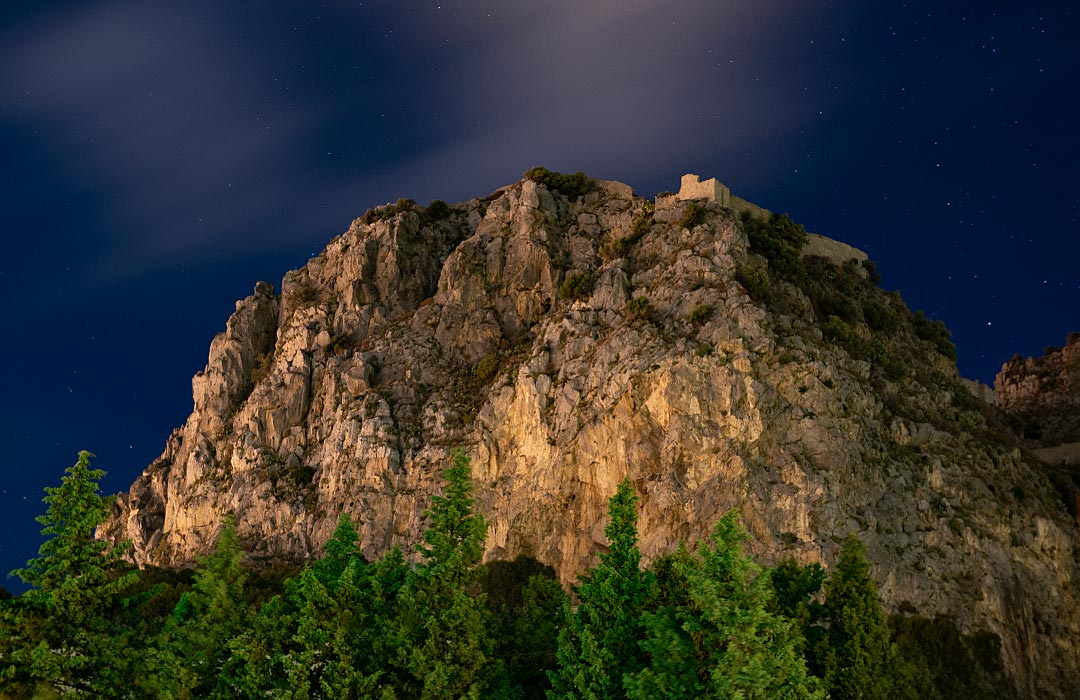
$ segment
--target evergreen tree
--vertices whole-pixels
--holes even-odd
[[[547,695],[550,700],[611,700],[624,697],[623,676],[639,671],[643,663],[643,653],[639,645],[642,634],[640,616],[653,594],[653,579],[650,573],[641,570],[637,534],[637,497],[627,479],[620,484],[615,495],[609,501],[610,520],[605,530],[610,549],[600,554],[600,562],[582,577],[576,591],[580,603],[575,612],[567,611],[567,622],[559,634],[556,669],[548,675],[553,686]]]
[[[337,525],[331,537],[323,547],[323,556],[314,565],[314,572],[319,581],[331,588],[336,587],[348,567],[356,563],[363,565],[367,563],[362,554],[359,547],[359,535],[350,515],[344,512],[340,517]]]
[[[932,619],[915,616],[898,615],[890,617],[889,623],[895,643],[908,668],[906,683],[916,689],[919,700],[966,700],[993,695],[1000,698],[1012,698],[1017,694],[1002,666],[1000,640],[995,634],[985,630],[978,631],[969,636],[961,634],[954,620],[947,616],[939,615]]]
[[[403,599],[402,592],[411,574],[410,567],[399,547],[393,547],[370,567],[366,601],[367,623],[360,628],[354,648],[363,649],[364,673],[369,676],[378,673],[377,683],[366,697],[393,700],[396,696],[405,699],[406,695],[397,693],[397,689],[405,689],[408,685],[408,675],[402,660],[406,658],[409,638],[404,634],[400,620],[406,616],[402,611],[406,603]]]
[[[37,518],[47,539],[40,547],[38,557],[29,561],[26,568],[12,572],[32,587],[20,597],[4,602],[0,623],[0,691],[24,693],[41,683],[48,684],[63,698],[108,698],[124,696],[131,672],[129,666],[132,655],[128,651],[131,642],[123,627],[118,625],[138,577],[123,560],[124,549],[94,538],[94,529],[108,517],[108,503],[99,493],[99,483],[105,472],[90,468],[91,453],[81,450],[76,464],[67,469],[60,486],[46,488],[47,513]]]
[[[870,567],[862,542],[853,535],[843,541],[839,558],[827,581],[823,614],[827,628],[822,640],[813,652],[822,670],[826,687],[834,700],[871,700],[909,697],[913,690],[904,683],[900,657],[891,641],[886,617],[880,605],[876,588],[869,575]]]
[[[348,515],[343,515],[334,533],[325,546],[323,558],[287,582],[285,594],[276,596],[262,607],[252,627],[231,642],[232,654],[223,673],[238,695],[250,697],[275,697],[284,700],[316,698],[329,700],[372,697],[379,677],[378,666],[371,670],[371,655],[359,640],[370,620],[370,567],[359,552],[357,532]]]
[[[732,512],[719,520],[709,541],[700,543],[695,554],[682,547],[666,562],[660,584],[668,588],[660,597],[666,602],[657,611],[643,615],[648,635],[641,645],[649,654],[649,665],[626,678],[627,696],[636,700],[689,700],[699,698],[806,699],[823,697],[816,680],[807,674],[797,634],[789,621],[769,612],[774,603],[768,575],[746,555],[743,546],[745,535]]]
[[[431,506],[424,512],[431,524],[424,534],[425,545],[417,546],[424,560],[408,578],[400,592],[401,602],[397,618],[400,638],[399,665],[407,674],[402,695],[427,700],[451,700],[483,697],[492,679],[492,647],[486,610],[482,597],[470,595],[469,589],[477,585],[482,569],[481,561],[486,524],[482,516],[474,512],[470,462],[464,451],[454,450],[451,466],[445,470],[446,485],[444,495],[432,497]]]
[[[235,689],[230,687],[229,676],[221,674],[229,655],[229,643],[247,627],[250,616],[249,606],[243,595],[248,572],[243,563],[243,553],[232,516],[226,516],[213,552],[202,561],[191,590],[183,594],[165,625],[157,649],[151,650],[145,655],[146,667],[141,676],[149,692],[157,697],[177,700],[230,698],[235,697]]]
[[[525,700],[543,700],[550,685],[546,672],[555,668],[558,637],[568,599],[557,579],[553,568],[527,556],[519,556],[515,560],[490,562],[480,583],[491,615],[496,657],[504,663],[506,680],[513,697]]]
[[[802,566],[790,558],[781,562],[772,570],[770,578],[775,596],[775,604],[771,607],[774,612],[790,620],[803,644],[802,652],[808,656],[807,661],[810,672],[820,676],[820,670],[813,664],[809,650],[819,647],[825,631],[821,625],[823,606],[817,600],[825,579],[824,569],[817,563]]]

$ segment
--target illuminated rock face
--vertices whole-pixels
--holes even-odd
[[[241,303],[211,347],[207,368],[193,380],[194,411],[169,439],[164,452],[117,502],[103,537],[132,540],[139,564],[184,565],[210,549],[223,515],[233,513],[243,540],[255,558],[308,559],[317,555],[343,511],[358,521],[367,555],[420,542],[425,508],[455,445],[471,452],[480,508],[488,515],[487,559],[530,555],[555,567],[566,584],[597,559],[606,519],[606,500],[627,477],[640,495],[641,548],[647,561],[708,533],[722,512],[737,508],[752,537],[751,546],[766,562],[789,556],[830,565],[844,536],[855,532],[866,542],[886,608],[954,615],[964,631],[986,626],[1001,636],[1007,666],[1026,697],[1066,697],[1080,679],[1077,538],[1074,524],[1039,469],[964,402],[955,367],[918,339],[901,334],[919,365],[898,381],[883,380],[880,370],[826,339],[806,294],[786,282],[773,284],[778,301],[765,308],[736,281],[745,267],[762,266],[730,210],[705,201],[703,223],[683,229],[688,202],[672,201],[650,213],[625,184],[609,182],[573,201],[530,180],[434,214],[407,206],[378,210],[355,222],[304,267],[285,275],[280,298],[264,283]],[[869,327],[855,323],[853,334],[872,339]],[[575,275],[581,276],[573,294],[562,288]]]
[[[1080,333],[1071,333],[1064,347],[1048,348],[1043,356],[1027,358],[1015,357],[1003,365],[995,380],[995,388],[1002,410],[1014,417],[1021,423],[1023,433],[1033,446],[1052,448],[1063,444],[1080,442]]]

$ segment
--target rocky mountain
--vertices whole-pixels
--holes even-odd
[[[1033,446],[1047,448],[1080,441],[1080,333],[1070,333],[1064,347],[1047,347],[1043,356],[1024,358],[1017,355],[1003,365],[995,380],[995,391],[1002,409],[1019,423],[1021,433]]]
[[[638,197],[626,185],[530,171],[530,178],[461,204],[419,207],[406,200],[367,212],[306,265],[285,275],[280,294],[260,282],[211,345],[208,365],[193,380],[194,410],[157,459],[118,500],[102,536],[131,540],[139,564],[185,565],[211,546],[223,515],[231,512],[253,557],[304,559],[316,555],[343,511],[359,521],[367,554],[420,541],[423,510],[455,445],[471,452],[480,506],[488,516],[487,559],[529,555],[555,567],[566,583],[592,563],[604,543],[606,500],[628,476],[641,497],[641,548],[647,561],[708,533],[722,512],[737,508],[761,557],[832,564],[844,535],[856,532],[866,543],[886,608],[925,615],[950,614],[964,632],[986,627],[1001,636],[1004,660],[1023,697],[1068,698],[1080,679],[1080,564],[1077,526],[1037,461],[1017,444],[997,410],[971,392],[957,374],[947,331],[877,287],[874,269],[856,249],[816,236],[737,198]]]

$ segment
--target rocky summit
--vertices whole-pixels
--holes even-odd
[[[419,206],[408,200],[370,210],[303,267],[285,275],[279,295],[269,284],[258,283],[211,344],[207,367],[193,379],[194,410],[169,438],[163,453],[118,500],[100,536],[133,542],[133,558],[142,565],[183,566],[210,549],[225,514],[232,514],[253,558],[305,560],[317,555],[343,511],[361,523],[363,547],[373,557],[393,545],[420,542],[428,498],[438,490],[451,448],[462,446],[472,455],[479,504],[489,520],[485,558],[536,557],[571,584],[605,546],[606,501],[627,477],[640,496],[640,542],[647,561],[705,535],[724,512],[737,510],[761,559],[833,563],[845,535],[856,533],[866,544],[887,610],[951,616],[965,633],[986,628],[1000,636],[1004,662],[1022,697],[1069,698],[1080,680],[1080,574],[1077,524],[1040,464],[1011,432],[1005,417],[959,377],[945,327],[909,311],[898,293],[881,290],[872,264],[850,246],[805,234],[795,225],[725,193],[722,201],[694,192],[643,199],[624,184],[532,171],[527,179],[466,203]]]

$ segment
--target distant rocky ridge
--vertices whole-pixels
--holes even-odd
[[[1043,356],[1023,358],[1018,355],[1003,365],[995,380],[995,390],[1002,410],[1019,421],[1021,433],[1032,447],[1051,448],[1068,443],[1080,443],[1080,333],[1069,333],[1064,347],[1049,347]]]
[[[844,535],[856,532],[866,543],[888,609],[953,616],[965,632],[985,626],[1002,637],[1004,660],[1023,697],[1069,698],[1080,680],[1080,570],[1076,525],[1038,463],[1016,444],[995,408],[973,396],[958,376],[944,329],[909,313],[898,295],[875,288],[869,267],[840,243],[802,260],[812,274],[787,278],[775,272],[793,261],[752,245],[738,212],[715,200],[665,197],[652,204],[618,182],[600,181],[594,190],[569,194],[528,179],[460,204],[419,207],[406,200],[368,212],[301,269],[286,274],[280,295],[263,282],[242,302],[211,346],[207,367],[193,379],[194,412],[169,438],[164,452],[118,500],[101,537],[131,540],[139,564],[185,565],[210,548],[224,514],[231,512],[253,557],[306,559],[316,555],[343,511],[355,516],[368,554],[419,541],[427,498],[436,491],[451,447],[464,446],[473,456],[478,499],[489,520],[487,559],[529,555],[555,567],[566,583],[591,564],[602,547],[607,498],[629,477],[640,495],[641,548],[647,561],[706,534],[723,511],[738,509],[760,556],[832,563]]]

